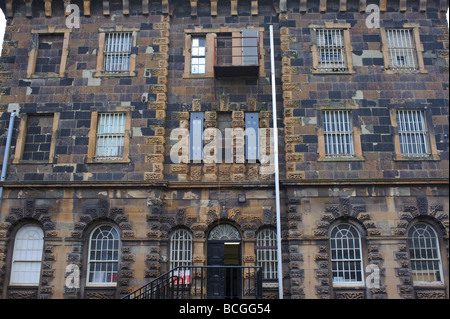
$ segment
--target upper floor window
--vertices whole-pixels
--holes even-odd
[[[381,28],[382,51],[383,53],[385,68],[388,72],[415,72],[426,73],[423,60],[423,47],[420,41],[419,26],[418,24],[407,23],[401,28]]]
[[[66,77],[66,67],[69,48],[69,40],[72,30],[68,29],[52,27],[48,27],[44,29],[34,30],[31,31],[33,44],[29,53],[29,56],[27,68],[27,78],[51,78]]]
[[[97,56],[97,66],[94,76],[98,77],[102,76],[127,77],[136,75],[135,67],[136,65],[137,41],[137,37],[139,29],[133,28],[126,28],[120,25],[115,27],[99,28],[99,48]]]
[[[258,233],[256,241],[256,249],[257,265],[262,267],[263,279],[278,279],[277,262],[277,245],[276,232],[271,229],[263,229]]]
[[[261,76],[265,76],[264,67],[264,58],[265,52],[262,39],[264,31],[264,28],[252,29],[243,29],[224,27],[217,29],[204,29],[200,27],[185,30],[185,38],[183,54],[185,58],[183,78],[209,78],[238,77],[243,76],[248,77]]]
[[[106,159],[123,159],[124,144],[125,138],[125,127],[126,113],[99,113],[97,135],[96,152],[96,157]]]
[[[419,223],[409,229],[408,234],[409,251],[412,271],[412,275],[414,284],[435,283],[439,284],[443,282],[441,260],[437,235],[433,228],[426,224]]]
[[[191,74],[197,75],[204,74],[205,74],[206,70],[206,38],[204,37],[193,37],[192,39],[191,52]]]
[[[409,71],[416,70],[417,66],[415,52],[415,46],[412,29],[386,29],[388,47],[389,49],[389,56],[390,66],[392,70],[397,71]]]
[[[104,53],[104,63],[103,70],[104,74],[121,74],[130,72],[130,60],[132,44],[132,32],[109,32],[111,33],[106,33],[106,37]]]
[[[53,163],[54,161],[57,138],[57,133],[59,126],[60,113],[39,113],[37,114],[24,114],[20,120],[19,132],[16,144],[15,152],[15,156],[12,162],[14,164],[30,162],[39,163]]]
[[[311,48],[313,59],[313,73],[354,73],[351,56],[352,48],[350,42],[350,35],[349,31],[350,25],[346,24],[342,24],[326,23],[325,27],[315,25],[311,26],[313,42]]]
[[[22,285],[35,286],[39,285],[40,281],[42,258],[43,254],[44,236],[43,230],[37,225],[26,225],[18,230],[15,240],[12,263],[10,285]]]
[[[116,285],[118,276],[119,256],[120,243],[119,232],[114,227],[107,225],[99,226],[92,232],[89,243],[88,272],[88,284],[93,285]]]
[[[317,29],[317,42],[319,62],[319,69],[326,72],[329,71],[346,71],[346,62],[344,56],[345,48],[343,38],[343,30],[337,29]]]
[[[397,110],[397,122],[399,134],[401,150],[402,155],[416,157],[424,156],[429,156],[429,148],[427,136],[426,122],[425,119],[424,112],[420,110]]]
[[[107,162],[124,163],[130,161],[129,155],[130,143],[131,117],[131,113],[124,108],[119,108],[125,111],[119,112],[113,112],[103,113],[95,111],[91,112],[91,128],[89,134],[89,144],[87,158],[87,163],[100,162]]]
[[[353,130],[351,118],[351,112],[347,110],[325,110],[323,113],[323,128],[325,144],[325,153],[326,157],[350,157],[354,156]]]
[[[363,284],[363,267],[360,235],[357,229],[353,226],[349,224],[340,224],[332,229],[330,237],[330,243],[333,283],[337,285],[358,285]]]

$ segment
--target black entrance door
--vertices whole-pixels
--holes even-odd
[[[225,282],[226,270],[222,267],[212,268],[208,268],[207,277],[207,293],[209,299],[223,299],[225,295],[225,289],[226,291]],[[207,262],[208,266],[223,266],[225,256],[224,251],[224,247],[225,247],[223,243],[208,243]]]
[[[209,299],[239,298],[240,294],[241,280],[241,270],[238,266],[240,265],[240,245],[237,241],[232,243],[220,241],[208,241],[207,258],[207,262],[208,266],[218,266],[214,267],[208,268],[207,277],[207,295]]]

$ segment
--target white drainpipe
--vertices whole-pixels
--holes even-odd
[[[273,25],[270,25],[270,42],[271,64],[272,99],[273,124],[274,136],[274,145],[273,149],[274,153],[275,180],[276,202],[276,213],[277,235],[277,259],[278,285],[279,299],[283,299],[283,277],[282,268],[281,229],[280,206],[279,174],[278,151],[278,133],[277,122],[276,99],[275,67],[274,56]]]
[[[7,169],[9,158],[10,149],[15,118],[17,114],[16,111],[12,111],[10,117],[9,127],[8,130],[7,143],[6,143],[4,156],[2,169],[0,181],[2,184],[6,179]],[[1,185],[0,188],[0,212],[1,212],[3,193],[3,185]]]

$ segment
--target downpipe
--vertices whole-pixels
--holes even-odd
[[[1,175],[0,180],[0,214],[1,212],[2,207],[3,191],[3,182],[6,180],[7,170],[9,159],[9,158],[12,136],[14,125],[14,121],[17,114],[16,111],[13,111],[10,116],[9,128],[8,129],[7,142],[5,148],[4,156]]]
[[[276,98],[275,66],[274,51],[273,26],[274,25],[270,25],[270,42],[271,64],[271,73],[272,95],[272,107],[273,119],[274,141],[274,145],[273,149],[274,153],[275,182],[276,207],[277,249],[277,261],[278,283],[278,291],[279,299],[283,299],[283,276],[282,269],[281,228],[280,205],[279,173],[278,145],[278,132],[277,121]]]

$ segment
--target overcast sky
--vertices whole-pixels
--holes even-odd
[[[0,54],[1,56],[1,51],[3,40],[5,27],[6,19],[5,21],[5,16],[1,9],[0,10]],[[449,20],[449,14],[447,11],[447,20]]]

